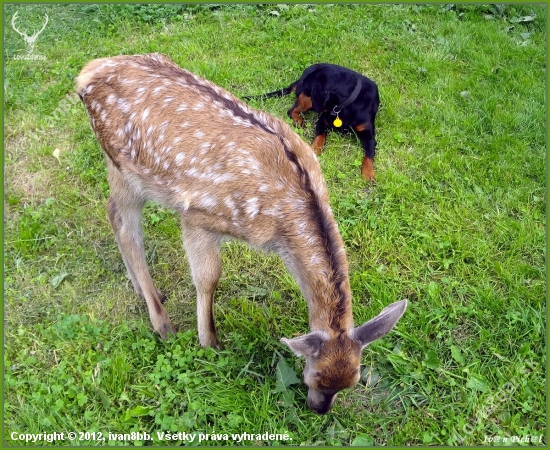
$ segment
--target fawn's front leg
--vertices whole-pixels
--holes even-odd
[[[206,347],[220,348],[214,321],[213,308],[214,294],[221,275],[221,268],[220,245],[221,237],[217,234],[199,228],[186,225],[182,219],[183,236],[184,244],[190,266],[192,278],[197,292],[197,318],[199,339],[201,346]]]

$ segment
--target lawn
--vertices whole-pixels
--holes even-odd
[[[535,5],[146,5],[4,5],[5,30],[4,53],[4,444],[27,445],[20,436],[29,432],[42,436],[34,445],[345,445],[505,445],[521,439],[521,444],[546,444],[546,78],[546,8]],[[320,160],[349,260],[355,324],[364,323],[391,302],[407,297],[410,306],[394,330],[363,352],[361,382],[340,394],[330,414],[317,416],[306,407],[307,388],[300,381],[303,364],[278,339],[308,332],[307,308],[296,283],[276,256],[261,254],[235,242],[223,245],[223,274],[216,294],[215,315],[223,350],[201,349],[197,339],[194,294],[176,214],[152,204],[143,213],[147,259],[156,285],[168,296],[167,309],[179,335],[164,343],[153,332],[144,302],[134,294],[106,216],[105,206],[109,193],[104,159],[72,84],[85,62],[100,56],[158,52],[241,97],[287,87],[312,62],[331,62],[357,70],[378,83],[382,106],[377,118],[376,184],[367,187],[360,177],[362,150],[354,135],[330,134]],[[293,98],[251,100],[253,106],[285,119]],[[16,11],[18,30],[39,30],[49,20],[31,52],[9,23]],[[308,142],[313,141],[315,115],[307,115],[308,128],[295,131]],[[53,432],[66,433],[55,442],[47,442]]]

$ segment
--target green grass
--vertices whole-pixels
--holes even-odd
[[[51,20],[36,42],[35,53],[48,57],[41,61],[15,60],[12,55],[26,53],[23,41],[8,24],[5,28],[4,379],[4,440],[14,446],[11,433],[102,432],[103,442],[82,434],[82,441],[57,441],[57,445],[118,445],[107,433],[147,432],[161,445],[179,445],[178,441],[158,441],[156,431],[229,435],[227,441],[203,441],[200,445],[233,444],[231,434],[287,433],[292,440],[268,442],[256,438],[239,444],[254,445],[484,445],[486,437],[505,438],[546,435],[546,282],[545,249],[546,213],[546,9],[530,5],[263,5],[158,5],[5,5],[6,21],[18,10],[21,28],[40,27],[45,11]],[[158,288],[168,295],[167,309],[180,334],[166,343],[153,334],[144,302],[135,297],[104,212],[108,191],[105,163],[81,104],[62,100],[73,91],[73,79],[86,62],[95,57],[152,52],[165,53],[177,63],[240,96],[265,92],[291,84],[309,64],[321,61],[337,63],[361,72],[378,82],[383,106],[377,117],[377,183],[367,190],[359,175],[362,149],[353,135],[329,135],[321,160],[335,214],[348,252],[356,324],[367,321],[392,301],[409,298],[409,308],[393,332],[364,351],[362,380],[355,388],[342,392],[330,414],[319,417],[305,407],[306,386],[292,382],[304,366],[278,340],[307,332],[307,308],[295,283],[277,257],[260,254],[234,243],[223,245],[223,274],[216,296],[215,316],[224,351],[199,348],[196,332],[195,295],[180,238],[179,221],[173,213],[151,204],[144,213],[147,259]],[[253,101],[253,105],[284,119],[292,98]],[[313,141],[313,114],[306,129],[297,131],[308,142]]]

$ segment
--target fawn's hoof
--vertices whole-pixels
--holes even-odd
[[[156,331],[158,332],[162,340],[166,340],[170,337],[176,335],[176,331],[170,321],[168,321],[161,324]]]

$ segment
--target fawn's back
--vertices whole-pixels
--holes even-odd
[[[247,241],[255,245],[263,245],[276,233],[277,221],[299,219],[296,215],[307,213],[309,206],[304,194],[321,196],[326,201],[326,190],[319,165],[310,148],[283,122],[266,114],[252,109],[232,95],[212,83],[176,66],[165,57],[158,55],[116,57],[91,61],[83,70],[77,81],[77,89],[83,100],[98,140],[109,159],[121,172],[137,193],[184,213],[186,221],[199,224]],[[304,191],[304,173],[311,189]]]

